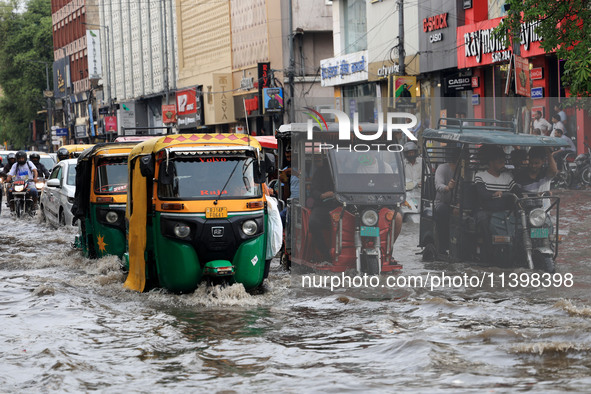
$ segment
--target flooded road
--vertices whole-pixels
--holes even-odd
[[[0,388],[1,392],[50,391],[160,392],[165,391],[214,392],[286,391],[439,392],[590,391],[591,381],[591,254],[588,235],[591,228],[591,191],[561,191],[561,227],[569,233],[560,248],[557,270],[560,275],[572,274],[572,286],[478,287],[416,287],[337,289],[302,288],[302,276],[284,273],[275,261],[264,295],[249,295],[240,287],[200,289],[191,295],[174,295],[159,290],[141,294],[125,290],[118,259],[110,257],[91,262],[69,247],[77,230],[73,228],[55,230],[33,219],[16,223],[4,207],[0,219],[0,327],[2,331]],[[423,275],[466,275],[529,273],[525,270],[509,270],[465,264],[423,263],[417,254],[418,224],[405,224],[395,256],[405,267],[398,276]]]

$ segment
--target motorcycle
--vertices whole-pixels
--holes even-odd
[[[21,218],[23,215],[27,214],[30,216],[35,216],[35,209],[33,199],[29,191],[30,181],[21,180],[17,180],[13,182],[11,187],[12,191],[12,201],[14,208],[14,212],[17,218]]]
[[[575,178],[576,170],[575,157],[575,153],[568,153],[559,165],[557,162],[559,171],[552,180],[551,185],[553,189],[560,188],[568,188],[572,185]]]
[[[412,181],[406,181],[406,200],[400,206],[400,210],[403,216],[403,220],[406,222],[419,223],[420,219],[420,208],[421,190],[419,184]]]
[[[576,157],[574,162],[576,167],[575,168],[575,179],[579,180],[586,185],[591,185],[591,147],[585,143],[585,146],[588,152],[580,154]]]

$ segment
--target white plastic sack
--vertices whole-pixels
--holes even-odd
[[[268,259],[272,258],[278,253],[281,248],[283,240],[283,229],[277,200],[273,197],[266,196],[268,215],[267,246],[266,254]]]

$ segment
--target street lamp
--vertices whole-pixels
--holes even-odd
[[[110,50],[109,43],[110,39],[109,34],[109,26],[98,24],[82,22],[83,25],[100,27],[106,29],[105,40],[106,44],[107,60],[107,70],[106,74],[107,78],[107,99],[109,110],[111,107],[111,92],[110,69]]]

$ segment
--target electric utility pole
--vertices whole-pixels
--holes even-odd
[[[398,46],[399,68],[399,75],[405,75],[405,61],[404,38],[404,19],[403,4],[403,0],[398,0],[399,24],[399,42]]]

